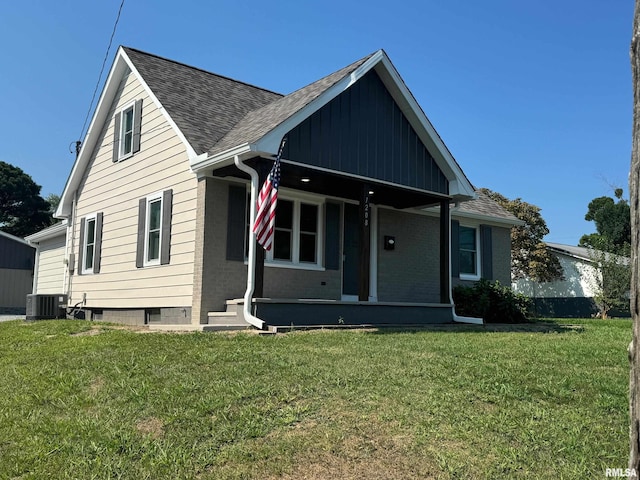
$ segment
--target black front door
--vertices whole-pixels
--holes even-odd
[[[359,268],[359,238],[360,234],[359,229],[359,209],[358,205],[344,203],[344,238],[343,242],[344,246],[343,269],[343,295],[354,296],[358,297],[359,285],[359,280],[358,276]]]

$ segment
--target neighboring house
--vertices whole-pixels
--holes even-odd
[[[286,96],[123,46],[118,51],[86,137],[63,192],[56,216],[67,221],[65,291],[71,305],[80,302],[90,318],[140,324],[191,324],[193,328],[241,322],[263,328],[269,325],[339,324],[413,324],[454,321],[451,284],[482,277],[509,282],[510,249],[509,231],[519,221],[477,194],[383,51],[379,51]],[[249,240],[249,225],[255,197],[285,136],[274,246],[266,255]]]
[[[24,240],[4,232],[0,231],[0,314],[12,314],[21,315],[25,314],[26,295],[32,292],[34,267],[35,249]]]
[[[33,294],[59,294],[67,291],[68,281],[66,262],[66,242],[67,220],[57,223],[32,235],[25,237],[25,240],[35,247],[36,251],[35,262],[35,280],[33,283]]]
[[[562,268],[564,279],[551,282],[537,282],[530,279],[520,279],[513,282],[513,289],[533,299],[536,314],[541,316],[587,318],[595,315],[599,312],[593,297],[597,294],[598,284],[597,279],[601,274],[591,252],[588,248],[546,242],[548,250],[557,257]],[[610,312],[615,316],[629,316],[629,312]]]

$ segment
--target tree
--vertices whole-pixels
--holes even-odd
[[[512,266],[511,271],[512,279],[527,278],[541,282],[546,282],[564,278],[562,268],[557,257],[549,252],[542,239],[549,231],[545,222],[540,213],[540,208],[526,202],[519,198],[511,200],[496,192],[486,189],[480,189],[481,192],[496,202],[519,219],[526,223],[521,226],[517,226],[511,229],[511,246]]]
[[[629,245],[619,247],[607,246],[600,240],[601,249],[589,248],[589,256],[597,270],[589,280],[595,292],[594,300],[598,309],[599,316],[604,319],[608,318],[609,312],[613,309],[627,310],[629,302],[629,293],[631,278],[631,270],[629,262]]]
[[[40,196],[41,187],[35,183],[29,175],[19,168],[4,162],[0,161],[0,229],[7,233],[20,237],[24,237],[52,224],[53,219],[50,210],[50,204]]]
[[[58,194],[51,193],[45,197],[45,199],[50,205],[50,212],[52,216],[55,212],[60,202],[61,198]]]
[[[630,245],[631,238],[630,207],[628,202],[622,198],[623,191],[620,187],[615,190],[616,202],[613,198],[605,196],[598,197],[592,200],[589,204],[585,220],[595,222],[597,233],[582,236],[579,243],[581,246],[619,253],[621,249],[624,250]]]
[[[633,320],[632,342],[629,346],[629,357],[631,369],[630,376],[630,445],[629,468],[635,469],[635,473],[640,471],[640,346],[640,271],[639,267],[640,245],[640,121],[640,0],[636,0],[635,5],[631,49],[632,84],[634,96],[632,144],[631,166],[629,178],[631,226],[631,279],[630,308]]]

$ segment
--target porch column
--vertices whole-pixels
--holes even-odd
[[[440,299],[441,303],[450,303],[451,274],[450,269],[450,212],[449,199],[440,200]]]
[[[362,188],[360,200],[360,246],[359,269],[359,282],[358,297],[359,301],[368,301],[369,297],[370,283],[370,250],[371,234],[370,229],[371,219],[370,196],[370,186],[365,184]]]

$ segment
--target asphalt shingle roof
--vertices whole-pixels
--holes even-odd
[[[260,108],[282,98],[280,94],[170,60],[127,47],[122,47],[145,81],[198,154],[207,152],[222,138],[249,112]]]
[[[476,191],[478,198],[461,203],[457,211],[463,214],[464,213],[487,216],[520,222],[516,217],[486,195],[479,191]]]
[[[374,54],[371,54],[313,83],[260,108],[250,112],[219,142],[215,146],[209,153],[214,154],[244,143],[250,143],[258,140],[281,123],[303,108],[332,86],[355,70]]]

